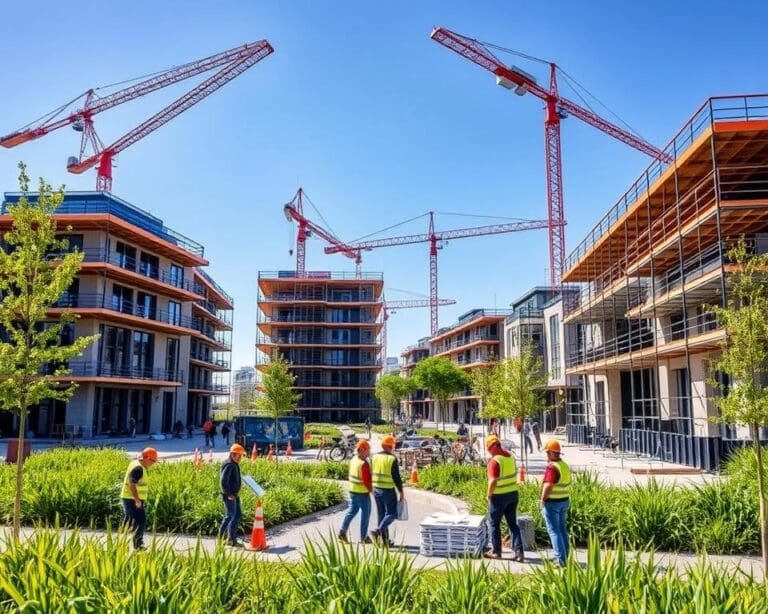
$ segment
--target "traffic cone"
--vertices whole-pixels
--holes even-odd
[[[212,463],[213,461],[213,450],[211,449],[209,449],[208,459],[208,463]]]
[[[199,450],[196,446],[193,459],[193,463],[195,467],[196,468],[200,468],[201,464],[201,455]]]
[[[288,457],[292,457],[293,456],[293,452],[291,444],[291,442],[289,439],[287,446],[285,455]]]
[[[312,439],[312,435],[311,431],[309,431],[305,433],[304,438],[305,441],[308,441]]]
[[[418,467],[417,460],[414,458],[411,471],[410,482],[413,486],[419,483],[418,473]]]
[[[254,443],[252,447],[252,449],[250,459],[251,461],[255,461],[258,460],[258,450],[256,444]]]
[[[268,461],[274,460],[274,455],[273,444],[270,444],[268,453],[267,458]]]
[[[521,465],[519,472],[519,478],[518,478],[520,483],[525,483],[526,479],[526,470],[525,465]]]
[[[264,526],[263,507],[261,503],[257,503],[253,523],[250,542],[248,549],[253,550],[265,550],[268,548]]]

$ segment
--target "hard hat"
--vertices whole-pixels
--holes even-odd
[[[390,435],[386,435],[386,436],[382,438],[381,443],[382,447],[387,447],[394,448],[396,444],[396,441],[394,436]]]
[[[148,460],[157,462],[159,458],[157,450],[153,448],[149,447],[144,449],[141,453],[141,459]]]
[[[493,435],[489,435],[491,436],[487,437],[485,443],[487,451],[488,450],[497,445],[500,445],[500,441],[497,436]]]
[[[558,440],[550,439],[544,444],[543,449],[546,452],[554,452],[561,453],[561,446]]]
[[[363,450],[368,450],[370,449],[370,445],[368,441],[366,440],[360,440],[356,445],[356,450],[360,451]]]
[[[247,454],[245,449],[241,444],[235,443],[230,448],[230,453],[235,453],[243,455]]]

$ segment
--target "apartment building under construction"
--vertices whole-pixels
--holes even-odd
[[[580,286],[580,292],[568,296],[564,308],[565,325],[571,328],[574,341],[566,355],[566,375],[578,377],[583,390],[583,403],[573,405],[568,414],[568,438],[576,442],[599,442],[609,435],[619,438],[621,449],[652,455],[668,461],[711,469],[736,445],[743,443],[737,428],[712,421],[718,412],[711,399],[720,392],[710,384],[715,380],[727,385],[727,377],[711,370],[710,360],[718,351],[725,334],[707,306],[725,303],[729,276],[736,270],[726,255],[730,245],[743,235],[756,253],[768,251],[768,96],[712,97],[701,106],[665,149],[669,160],[653,162],[569,256],[562,281]]]

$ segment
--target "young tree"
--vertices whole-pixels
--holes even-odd
[[[79,269],[83,256],[80,252],[68,253],[68,241],[56,239],[57,225],[53,215],[64,199],[63,189],[55,191],[41,178],[36,202],[29,202],[29,179],[24,165],[20,164],[19,180],[21,196],[17,204],[7,206],[7,213],[11,216],[12,229],[4,234],[6,248],[0,251],[0,324],[5,339],[0,344],[0,408],[17,414],[19,430],[13,518],[13,536],[18,540],[23,486],[23,454],[28,408],[46,399],[69,400],[77,386],[65,379],[68,374],[67,361],[80,355],[98,336],[80,336],[69,346],[61,346],[61,336],[64,326],[75,321],[76,315],[66,312],[56,318],[49,317],[48,312],[70,286]]]
[[[498,415],[518,419],[524,423],[528,416],[546,410],[546,402],[542,391],[547,382],[547,376],[543,369],[543,362],[530,345],[526,345],[521,348],[520,355],[504,359],[497,367],[497,375],[494,388],[489,400],[490,410]],[[521,430],[521,455],[525,463],[527,458],[525,451],[523,430]]]
[[[504,417],[498,413],[498,408],[494,407],[490,402],[491,397],[496,386],[496,381],[498,377],[498,365],[494,364],[487,367],[481,367],[473,369],[469,375],[472,389],[474,393],[479,399],[479,406],[478,417],[482,419],[499,419]]]
[[[276,463],[279,453],[278,421],[280,416],[291,414],[295,411],[297,403],[301,395],[293,392],[293,388],[296,378],[290,371],[290,363],[276,353],[275,354],[263,373],[262,383],[264,394],[255,399],[257,411],[274,419],[275,452]]]
[[[752,255],[745,241],[742,237],[728,253],[730,261],[737,265],[737,271],[729,277],[726,307],[714,306],[708,307],[725,329],[726,337],[722,344],[722,354],[713,363],[714,370],[727,374],[730,378],[730,384],[726,394],[712,399],[720,411],[719,421],[748,425],[756,460],[760,518],[761,545],[764,570],[768,570],[768,520],[766,516],[766,493],[764,469],[759,434],[760,427],[768,426],[768,327],[768,254]],[[713,386],[723,388],[718,382],[712,381]]]
[[[436,417],[438,424],[442,416],[443,422],[443,431],[445,431],[445,406],[450,396],[463,390],[469,386],[469,378],[466,373],[448,358],[432,356],[419,362],[416,366],[413,373],[413,379],[418,387],[428,389],[431,395],[438,403],[438,411]]]
[[[395,417],[396,411],[399,409],[401,401],[409,395],[416,388],[415,384],[411,378],[403,377],[396,373],[390,373],[380,377],[376,383],[375,394],[382,404],[382,409],[386,409],[394,431]]]

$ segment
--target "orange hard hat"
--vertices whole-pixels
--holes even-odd
[[[387,447],[394,448],[396,444],[395,436],[391,435],[387,435],[382,438],[381,443],[382,447]]]
[[[369,450],[370,448],[370,443],[366,440],[360,440],[356,445],[356,450],[360,451],[363,450]]]
[[[243,455],[247,454],[245,449],[241,444],[235,443],[230,448],[230,453],[235,453]]]
[[[489,450],[495,446],[500,445],[500,441],[498,437],[494,435],[490,435],[490,436],[486,438],[485,445],[486,445],[486,449]]]
[[[149,447],[144,449],[141,453],[141,459],[148,460],[157,462],[159,458],[157,450],[153,448]]]
[[[550,439],[544,444],[543,449],[546,452],[554,452],[561,453],[561,446],[558,440]]]

